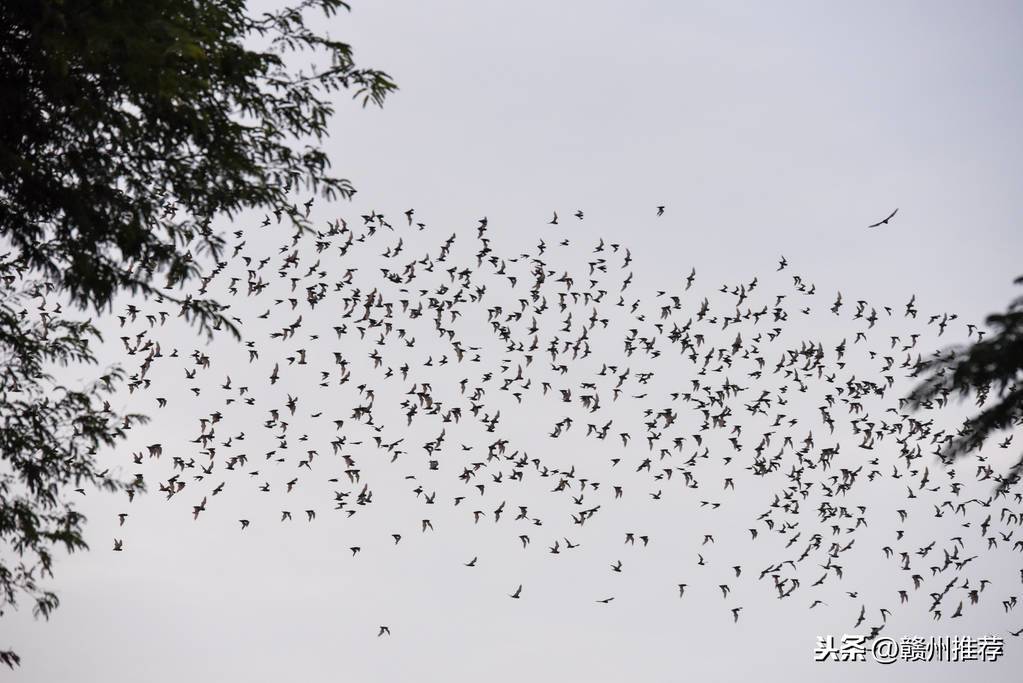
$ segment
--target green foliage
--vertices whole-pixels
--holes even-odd
[[[247,15],[244,0],[9,0],[0,9],[0,231],[33,269],[38,269],[64,288],[76,304],[104,308],[121,289],[145,295],[154,293],[153,273],[164,273],[171,285],[197,274],[189,243],[217,258],[224,244],[208,227],[212,217],[258,206],[305,227],[306,216],[288,197],[301,188],[332,198],[354,193],[349,181],[331,175],[328,156],[318,147],[334,110],[330,95],[348,89],[363,103],[381,104],[395,86],[385,72],[356,67],[351,47],[306,26],[308,11],[317,9],[329,16],[348,6],[340,0],[304,0],[296,6],[257,17]],[[208,303],[192,302],[191,311],[205,328],[217,310]],[[325,62],[316,70],[289,69],[288,54]]]
[[[0,472],[0,604],[0,612],[17,605],[21,594],[34,600],[33,613],[46,618],[59,603],[55,594],[40,587],[39,580],[52,577],[53,548],[61,548],[70,553],[87,547],[81,536],[85,517],[76,510],[73,489],[84,491],[85,487],[110,491],[142,486],[140,482],[120,482],[97,469],[95,456],[99,448],[113,446],[132,425],[145,421],[141,415],[118,415],[111,411],[105,397],[113,391],[121,375],[116,368],[86,387],[70,387],[57,381],[52,370],[71,365],[91,365],[97,362],[89,345],[100,336],[92,321],[68,320],[60,316],[59,294],[44,282],[27,277],[27,267],[8,255],[0,256],[0,451],[3,455],[3,468]],[[12,666],[20,661],[13,652],[0,652],[0,661]]]
[[[923,363],[919,369],[928,375],[914,390],[909,399],[915,408],[930,407],[937,401],[945,402],[952,393],[964,397],[972,394],[982,411],[967,420],[956,436],[942,444],[941,456],[949,461],[978,449],[997,432],[1023,423],[1023,295],[1012,301],[1005,313],[990,315],[986,321],[992,333],[969,346],[954,348],[932,360]],[[999,491],[1005,491],[1019,476],[1023,461],[1022,455],[1006,476],[998,476]],[[1023,284],[1023,277],[1015,279],[1015,284]]]
[[[0,4],[0,241],[11,251],[0,258],[0,549],[0,586],[0,610],[17,605],[19,594],[32,597],[35,615],[47,617],[59,601],[38,582],[52,576],[53,549],[82,550],[84,517],[74,507],[75,496],[88,490],[142,489],[139,481],[121,482],[96,469],[99,449],[116,445],[143,416],[113,414],[106,400],[123,378],[116,368],[86,387],[66,387],[53,374],[58,367],[95,364],[92,346],[100,336],[92,321],[65,319],[61,304],[103,312],[120,293],[159,297],[181,304],[181,313],[208,334],[223,328],[238,332],[217,301],[174,297],[174,287],[200,274],[200,262],[219,261],[225,242],[209,227],[214,217],[257,208],[308,230],[308,213],[290,199],[299,189],[331,199],[355,192],[348,180],[330,174],[330,161],[320,146],[334,111],[333,94],[347,90],[364,105],[380,105],[396,87],[385,72],[357,67],[350,46],[306,25],[313,11],[329,17],[349,8],[343,0],[304,0],[282,10],[251,17],[243,0],[6,0]],[[13,651],[0,651],[0,663],[13,667],[21,661]],[[295,58],[318,64],[310,69],[293,68]]]

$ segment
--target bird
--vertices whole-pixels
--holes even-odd
[[[929,461],[960,436],[951,393],[939,393],[913,413],[906,385],[930,363],[945,362],[945,327],[980,337],[978,326],[913,296],[903,310],[881,296],[855,299],[841,283],[812,281],[799,264],[780,257],[707,285],[687,263],[681,277],[637,287],[643,271],[624,242],[589,235],[510,249],[490,239],[487,220],[438,235],[406,211],[407,226],[420,226],[414,241],[397,234],[382,212],[370,211],[357,220],[246,244],[242,232],[197,280],[185,284],[184,301],[197,302],[218,291],[247,341],[237,359],[213,347],[184,346],[170,298],[116,307],[130,395],[182,408],[166,420],[191,419],[171,442],[144,447],[124,457],[146,473],[125,490],[130,501],[151,482],[169,500],[185,490],[194,519],[222,514],[206,497],[248,488],[265,497],[302,498],[308,522],[335,513],[356,535],[370,513],[393,512],[396,528],[419,525],[429,542],[433,523],[411,513],[421,504],[473,523],[474,535],[453,533],[466,568],[476,567],[485,534],[573,566],[573,572],[606,572],[603,552],[625,535],[626,553],[655,551],[640,525],[656,513],[640,501],[691,505],[704,527],[680,539],[684,552],[696,552],[698,572],[677,585],[679,596],[717,586],[725,600],[744,589],[759,588],[780,599],[807,590],[802,609],[841,611],[832,594],[859,600],[859,580],[889,578],[901,606],[959,617],[993,590],[1008,614],[1015,598],[1006,582],[979,576],[979,556],[1021,552],[1019,500],[992,487],[1009,478],[977,443],[975,464],[948,467],[939,479]],[[400,544],[402,534],[376,529],[350,555],[386,563],[382,548]],[[563,536],[567,524],[595,529],[584,545]],[[751,515],[731,498],[738,490],[761,504]],[[617,560],[609,567],[627,582],[642,574]],[[327,483],[333,489],[333,510],[312,502]],[[740,556],[763,562],[756,571],[726,562]],[[717,490],[715,500],[686,498],[692,489]],[[908,519],[934,516],[929,527],[907,527]],[[379,470],[388,463],[402,473],[394,483]],[[241,530],[262,513],[244,508]],[[447,476],[452,487],[438,496],[436,481]],[[909,597],[922,587],[935,603]],[[243,375],[233,369],[234,362],[251,366]],[[730,538],[729,526],[750,532]],[[866,624],[863,603],[855,626]],[[843,581],[833,594],[825,583]]]
[[[899,209],[895,208],[888,216],[881,220],[866,227],[870,228],[874,228],[883,225],[888,224],[891,218],[895,216]]]
[[[380,637],[386,634],[388,637],[391,633],[389,627],[384,625],[380,625],[378,632],[377,637]]]
[[[520,584],[517,588],[510,596],[511,597],[515,599],[519,599],[521,595],[522,589],[522,585]]]

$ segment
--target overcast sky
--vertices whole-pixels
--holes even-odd
[[[824,295],[813,303],[824,315],[834,293],[900,309],[915,294],[923,313],[955,312],[966,322],[1004,308],[1021,273],[1023,120],[1023,10],[1017,3],[889,2],[823,3],[447,1],[355,1],[351,14],[331,20],[331,34],[353,43],[359,63],[387,70],[401,86],[381,110],[340,105],[327,146],[336,166],[359,190],[354,202],[313,206],[321,222],[381,210],[397,228],[410,206],[429,229],[406,240],[431,250],[453,232],[471,241],[479,218],[487,215],[494,247],[511,255],[532,249],[541,236],[552,246],[551,263],[584,265],[586,254],[552,250],[562,237],[589,248],[600,238],[631,247],[637,297],[677,289],[695,265],[701,294],[760,277],[767,292],[784,291],[792,281],[774,270],[781,255]],[[557,563],[544,561],[546,534],[536,531],[532,555],[523,555],[514,534],[455,524],[451,510],[436,511],[437,534],[421,534],[405,471],[380,469],[373,520],[353,528],[309,489],[269,500],[244,479],[193,523],[194,494],[165,503],[155,484],[171,474],[168,461],[135,466],[126,452],[105,455],[125,472],[145,471],[154,491],[132,502],[90,493],[89,553],[59,559],[54,585],[63,602],[49,622],[32,621],[27,609],[0,622],[0,645],[17,649],[24,663],[11,677],[23,681],[334,680],[398,681],[637,680],[954,681],[977,675],[992,681],[1018,680],[1021,640],[1008,639],[1006,656],[997,664],[896,665],[813,663],[816,635],[850,633],[862,600],[843,597],[847,589],[897,604],[892,576],[874,568],[881,542],[846,571],[852,581],[811,612],[806,599],[776,600],[768,587],[745,581],[742,618],[734,625],[715,588],[680,602],[673,586],[692,577],[701,537],[709,528],[741,538],[769,490],[743,489],[733,512],[695,521],[684,509],[651,505],[644,489],[617,514],[587,527],[580,553]],[[158,414],[151,395],[124,397],[122,407],[155,413],[157,420],[129,440],[128,451],[161,441],[170,456],[194,457],[195,424],[210,408],[192,404],[176,367],[153,378],[181,398]],[[335,399],[311,385],[265,390],[263,376],[249,378],[244,354],[224,340],[206,348],[182,328],[161,345],[209,353],[217,381],[251,382],[259,400],[282,408],[285,393],[346,416],[357,399],[349,386]],[[932,622],[924,604],[899,616],[891,636],[982,635],[1023,627],[992,598],[956,623]],[[560,415],[527,405],[501,429],[537,454],[555,448],[541,438]],[[1019,562],[1006,551],[983,566],[1003,597],[1020,590]],[[823,317],[800,323],[805,337],[851,338],[857,328]],[[330,338],[340,304],[325,304],[306,320]],[[757,573],[765,563],[736,543],[719,569],[740,563]],[[407,436],[419,464],[422,444],[439,430],[385,433],[385,442]],[[621,547],[621,531],[651,534],[649,555]],[[250,246],[271,255],[288,234],[250,236]],[[619,555],[645,569],[612,577],[604,567]],[[221,435],[261,432],[259,421],[225,425]],[[289,526],[276,523],[286,504],[297,517]],[[965,340],[964,322],[939,343]],[[310,506],[325,510],[310,524],[301,512]],[[891,225],[866,230],[896,208]],[[114,537],[125,539],[125,553],[110,552]],[[561,217],[560,233],[546,224],[555,210]],[[519,583],[527,586],[520,601],[507,598]],[[543,509],[545,479],[531,504]],[[881,516],[870,533],[890,533]],[[377,390],[399,398],[408,386]],[[238,532],[241,517],[253,518],[253,528]],[[399,529],[404,540],[391,548],[389,534]],[[391,626],[390,638],[376,638],[382,624]],[[115,514],[131,513],[122,530]],[[482,447],[494,437],[474,433]],[[475,571],[461,565],[479,555]],[[268,346],[261,363],[280,352]]]

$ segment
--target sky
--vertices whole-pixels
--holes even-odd
[[[315,203],[312,216],[323,222],[380,211],[398,228],[408,207],[429,229],[401,233],[412,253],[458,233],[466,250],[483,215],[495,248],[513,255],[547,240],[557,272],[583,266],[599,238],[631,249],[636,297],[681,289],[691,268],[698,271],[697,290],[724,302],[717,288],[760,278],[765,293],[793,289],[788,274],[775,272],[779,258],[820,292],[813,315],[792,323],[797,338],[839,340],[860,328],[826,313],[834,294],[900,310],[914,294],[923,314],[950,312],[977,323],[1015,296],[1023,208],[1015,199],[1023,177],[1020,7],[1014,3],[608,2],[379,2],[354,2],[351,13],[330,20],[330,33],[353,44],[358,62],[388,71],[401,88],[379,109],[340,102],[325,144],[337,170],[360,190],[352,202]],[[798,681],[1017,679],[1023,642],[1008,637],[1003,660],[987,664],[895,664],[813,662],[817,635],[849,633],[861,603],[890,607],[900,577],[880,566],[879,541],[847,568],[846,585],[825,593],[826,605],[808,611],[805,597],[778,601],[768,586],[742,581],[740,621],[734,624],[715,584],[694,575],[702,535],[713,529],[721,542],[720,570],[742,563],[747,575],[761,570],[770,552],[723,540],[742,537],[770,490],[749,482],[714,514],[679,502],[653,503],[642,489],[584,527],[566,529],[584,547],[552,563],[543,548],[548,533],[536,531],[528,553],[510,531],[461,523],[449,507],[431,513],[437,531],[423,534],[405,465],[369,464],[379,504],[350,523],[326,512],[323,481],[288,494],[261,495],[250,482],[230,486],[196,522],[190,517],[199,485],[166,502],[154,483],[169,476],[171,455],[193,456],[195,425],[217,387],[210,378],[201,397],[190,398],[177,370],[154,369],[153,381],[171,396],[169,408],[129,441],[130,452],[161,441],[166,455],[136,468],[125,451],[103,455],[126,472],[145,471],[154,491],[128,505],[124,498],[91,493],[85,505],[91,551],[59,559],[54,583],[62,604],[48,622],[32,620],[27,608],[0,621],[1,644],[18,649],[23,661],[12,681],[333,680],[512,680],[647,681],[760,679]],[[260,402],[282,407],[286,396],[298,396],[302,409],[348,413],[360,398],[352,386],[325,393],[296,373],[269,389],[228,339],[207,344],[180,325],[161,336],[163,348],[198,349],[212,358],[212,376],[251,383]],[[558,415],[529,402],[505,413],[502,430],[530,453],[574,463],[599,455],[581,435],[553,444],[543,438]],[[933,622],[924,607],[899,614],[890,629],[897,636],[984,635],[1023,625],[988,599],[957,623]],[[1017,590],[1020,560],[1005,551],[977,561],[1003,596]],[[222,229],[246,229],[250,248],[271,255],[290,234],[257,232],[254,214]],[[325,357],[340,303],[305,312],[305,330],[320,330]],[[419,444],[437,435],[433,425],[386,432],[385,440],[407,437],[419,463]],[[260,424],[230,409],[222,434],[260,432]],[[155,411],[151,393],[120,397],[124,408]],[[879,487],[862,504],[886,510],[896,489]],[[626,530],[652,537],[647,550],[622,545]],[[521,500],[546,513],[543,481]],[[291,352],[261,341],[261,364]],[[486,320],[469,320],[464,333],[488,340]],[[881,515],[867,534],[890,534],[893,516]],[[443,354],[443,343],[422,335],[419,352]],[[919,520],[921,538],[953,522]],[[378,400],[399,399],[405,388],[380,385]],[[456,376],[437,369],[437,386],[452,389]],[[909,324],[899,317],[880,324],[895,335]],[[939,345],[966,339],[960,323]],[[659,389],[690,381],[661,374]],[[627,565],[620,577],[603,567],[620,559]],[[301,512],[309,506],[325,510],[308,524]],[[674,586],[684,580],[694,586],[683,601]],[[890,225],[866,229],[897,208]],[[125,552],[111,552],[111,538],[124,538]],[[286,504],[296,521],[276,523]],[[580,248],[555,250],[561,238]],[[254,318],[263,308],[238,304]],[[506,597],[523,583],[522,600]],[[108,336],[119,344],[116,319]],[[115,515],[131,513],[122,529]]]

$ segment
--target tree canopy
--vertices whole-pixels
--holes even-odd
[[[291,195],[302,188],[330,197],[352,195],[349,181],[331,174],[329,158],[319,146],[334,110],[330,94],[347,89],[364,104],[379,104],[396,87],[385,72],[357,67],[350,46],[306,26],[310,9],[330,16],[349,6],[341,0],[303,0],[296,6],[252,17],[241,0],[13,0],[0,7],[0,231],[33,270],[39,270],[63,288],[76,304],[105,307],[119,290],[148,294],[154,292],[153,273],[164,273],[172,284],[196,273],[189,243],[217,257],[223,244],[209,228],[212,217],[258,206],[303,226],[307,218]],[[319,67],[295,69],[289,62],[289,53],[323,62]],[[192,312],[203,322],[214,311],[195,302]]]
[[[385,72],[356,66],[351,46],[327,36],[316,13],[330,17],[349,7],[343,0],[304,0],[278,11],[253,16],[243,0],[8,0],[0,5],[0,266],[0,549],[0,615],[26,594],[34,601],[34,613],[46,617],[58,604],[57,596],[39,583],[52,575],[53,548],[84,549],[82,514],[76,509],[75,496],[91,489],[142,491],[141,481],[117,481],[97,464],[99,449],[117,444],[145,416],[114,414],[107,400],[123,378],[117,367],[102,372],[95,382],[70,387],[60,366],[95,364],[99,329],[91,319],[69,319],[62,306],[103,312],[119,294],[160,297],[181,304],[181,313],[209,335],[223,324],[237,332],[216,301],[174,297],[172,288],[199,274],[202,261],[219,260],[224,243],[211,226],[213,219],[253,208],[306,229],[310,204],[293,200],[298,190],[332,199],[356,192],[348,180],[332,174],[330,161],[320,146],[334,112],[333,95],[346,91],[363,103],[379,105],[397,87]],[[0,650],[0,663],[16,666],[18,654]],[[315,66],[295,69],[297,58]]]
[[[940,454],[944,460],[950,461],[978,449],[998,432],[1023,423],[1023,300],[1021,296],[1012,301],[1005,312],[989,315],[986,321],[992,332],[986,339],[983,331],[978,331],[978,340],[973,344],[953,348],[933,359],[922,363],[920,369],[928,375],[915,389],[909,398],[915,408],[928,407],[955,394],[963,398],[972,395],[981,411],[967,420],[956,436],[943,443]],[[1016,480],[1023,465],[1022,455],[1005,475],[997,475],[999,490],[1004,491]],[[1016,285],[1023,284],[1022,276],[1015,280]]]
[[[74,387],[60,381],[54,370],[74,364],[95,364],[96,359],[90,344],[101,336],[91,320],[67,320],[60,315],[59,297],[50,283],[29,277],[24,266],[6,254],[0,258],[0,451],[5,465],[0,475],[0,542],[17,560],[0,559],[0,612],[8,606],[17,606],[19,595],[27,595],[34,601],[33,614],[46,617],[60,603],[55,593],[41,587],[40,581],[52,576],[53,547],[62,547],[69,552],[86,548],[82,535],[83,516],[78,512],[73,498],[87,487],[110,491],[145,489],[141,481],[121,482],[96,466],[97,449],[117,444],[132,425],[146,421],[142,415],[115,415],[106,399],[116,388],[122,374],[116,367],[86,386]],[[0,663],[17,664],[18,656],[12,651],[0,651]]]

